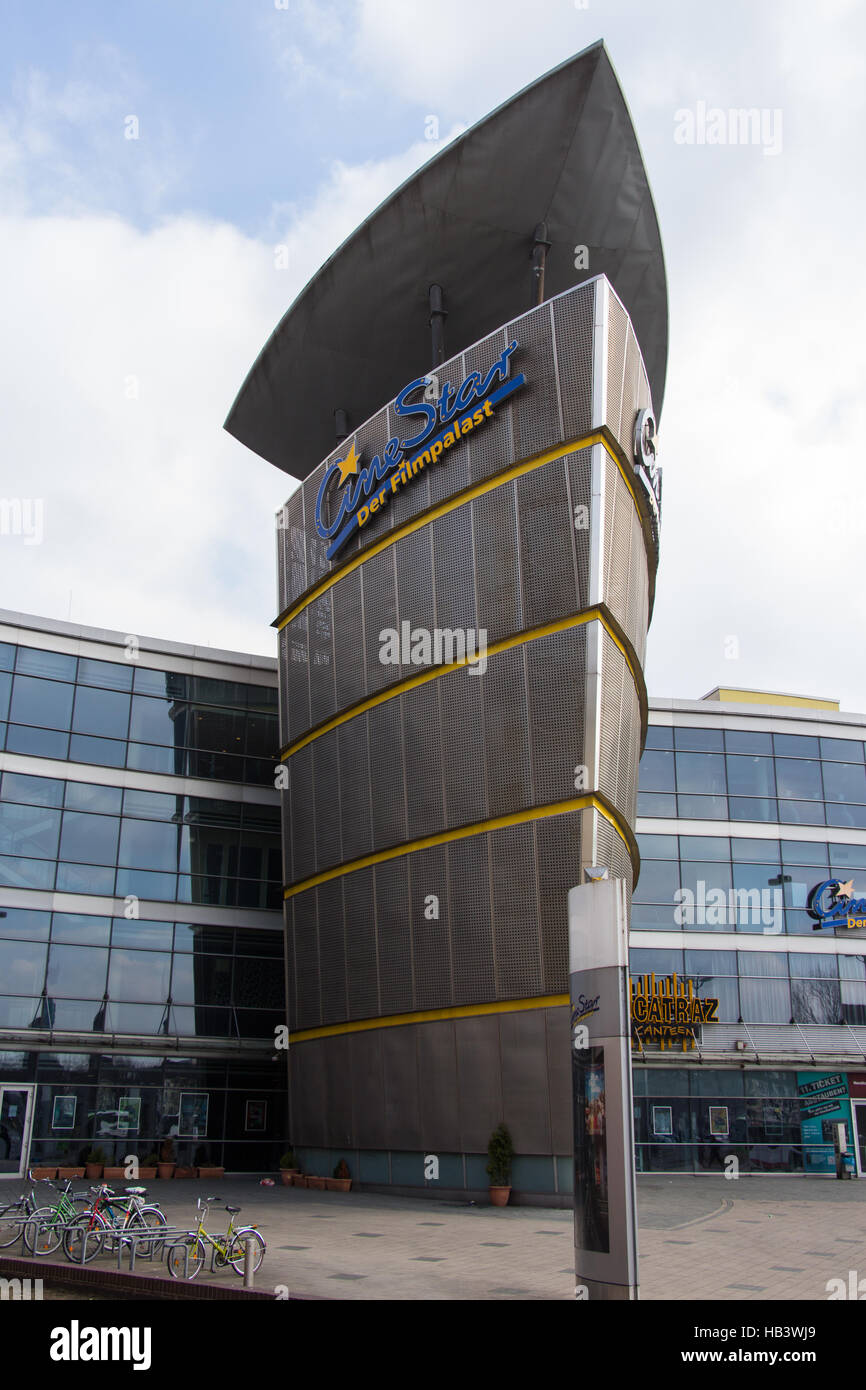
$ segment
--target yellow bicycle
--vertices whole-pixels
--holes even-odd
[[[217,1235],[209,1233],[204,1226],[211,1204],[222,1200],[216,1196],[203,1200],[197,1199],[198,1222],[197,1229],[171,1245],[167,1255],[168,1270],[173,1278],[195,1278],[205,1263],[207,1243],[214,1251],[214,1269],[231,1265],[239,1275],[244,1275],[247,1242],[252,1241],[252,1267],[254,1273],[260,1268],[266,1251],[265,1241],[255,1225],[234,1227],[234,1217],[242,1208],[225,1204],[225,1209],[229,1214],[228,1230],[223,1234]]]

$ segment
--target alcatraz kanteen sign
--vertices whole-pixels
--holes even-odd
[[[704,1023],[717,1022],[718,1000],[713,998],[698,998],[694,993],[692,980],[680,981],[676,974],[659,980],[653,973],[630,980],[632,1048],[644,1052],[646,1044],[658,1044],[661,1050],[679,1043],[684,1051],[694,1048],[699,1040],[697,1029]]]
[[[395,400],[394,409],[398,417],[419,417],[423,423],[416,433],[403,440],[392,436],[380,455],[376,455],[366,467],[359,467],[360,459],[353,442],[347,455],[326,469],[317,497],[314,523],[321,539],[331,541],[326,558],[333,559],[357,530],[366,525],[400,488],[411,483],[425,466],[443,459],[447,450],[494,417],[496,407],[524,384],[524,375],[510,376],[510,358],[519,345],[515,339],[507,346],[485,376],[473,370],[456,389],[446,381],[437,400],[429,401],[423,393],[429,390],[431,376],[417,378],[404,387]],[[326,520],[332,492],[344,487],[332,519]],[[379,485],[390,475],[387,485]]]

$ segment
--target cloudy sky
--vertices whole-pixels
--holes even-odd
[[[359,221],[440,146],[424,137],[432,114],[445,141],[568,56],[604,37],[631,108],[659,213],[670,287],[671,344],[661,442],[664,471],[663,554],[646,671],[651,695],[697,698],[718,683],[837,696],[847,710],[866,711],[864,288],[866,25],[861,0],[734,0],[711,6],[682,0],[444,0],[156,0],[127,6],[94,0],[44,7],[23,0],[0,0],[0,499],[43,499],[42,538],[0,533],[0,606],[136,633],[274,654],[273,514],[287,493],[286,478],[225,434],[221,424],[251,362],[297,291]],[[767,140],[753,145],[682,143],[683,113],[700,105],[767,110]]]

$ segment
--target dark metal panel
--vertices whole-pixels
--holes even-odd
[[[326,1082],[327,1108],[325,1118],[325,1145],[338,1150],[353,1147],[353,1119],[351,1058],[352,1040],[349,1036],[337,1035],[322,1040],[326,1066]],[[329,1170],[324,1176],[332,1176]]]
[[[319,954],[323,1025],[345,1020],[347,1013],[347,986],[346,951],[343,900],[343,886],[340,879],[334,879],[319,885],[315,890],[318,898]]]
[[[427,1152],[438,1153],[460,1151],[460,1131],[458,1121],[458,1109],[454,1102],[457,1091],[457,1065],[453,1021],[423,1024],[417,1028],[417,1043],[419,1106],[422,1148]]]
[[[372,693],[400,679],[401,665],[383,664],[381,659],[385,630],[397,630],[398,621],[395,570],[395,557],[392,547],[365,561],[361,568],[363,596],[367,693]]]
[[[442,679],[440,686],[443,755],[442,772],[445,789],[445,825],[449,828],[485,819],[487,815],[487,799],[483,761],[479,753],[483,746],[483,728],[481,694],[482,677],[470,669],[462,669]]]
[[[412,939],[409,911],[408,865],[405,857],[387,861],[375,867],[376,917],[381,1007],[382,1014],[409,1012],[414,1008],[411,943]]]
[[[528,805],[531,801],[531,777],[526,690],[522,649],[512,648],[489,658],[485,676],[476,678],[483,682],[484,742],[490,817],[494,817]]]
[[[529,694],[529,723],[533,770],[534,804],[539,805],[572,798],[588,787],[575,770],[582,764],[584,743],[584,699],[586,660],[586,628],[579,626],[532,641],[524,648]]]
[[[541,994],[541,961],[538,931],[538,900],[532,824],[526,823],[491,832],[490,837],[493,889],[493,925],[496,957],[497,999],[507,999]]]
[[[568,1007],[545,1010],[547,1054],[547,1073],[550,1098],[551,1142],[553,1154],[568,1155],[573,1152],[573,1130],[570,1021]]]
[[[336,730],[339,754],[339,783],[335,781],[336,768],[330,770],[328,784],[332,790],[339,784],[339,807],[343,855],[346,860],[357,859],[370,852],[373,846],[372,835],[370,789],[370,771],[368,757],[368,722],[366,716],[360,716],[341,725]]]
[[[457,1070],[456,1098],[461,1150],[465,1152],[485,1153],[491,1132],[502,1121],[504,1113],[502,1097],[498,1016],[493,1015],[483,1017],[459,1019],[454,1023]]]
[[[524,622],[527,627],[535,627],[568,615],[577,609],[572,542],[573,518],[570,514],[563,459],[557,459],[516,480]]]
[[[385,1122],[385,1107],[383,1061],[383,1039],[387,1030],[372,1030],[351,1035],[350,1061],[353,1098],[353,1133],[355,1146],[370,1149],[385,1149],[388,1144]]]
[[[477,597],[478,626],[487,630],[487,644],[492,644],[511,634],[523,625],[519,572],[514,562],[518,544],[515,495],[515,483],[498,487],[472,501],[476,564],[475,581]]]
[[[408,817],[407,832],[410,840],[441,830],[444,818],[441,744],[438,679],[400,695],[403,719],[403,741]]]
[[[421,1132],[418,1089],[417,1044],[417,1026],[387,1028],[382,1035],[382,1056],[384,1080],[385,1116],[385,1128],[387,1147],[396,1149],[421,1150]]]
[[[551,1152],[550,1102],[546,1058],[546,1038],[544,1010],[526,1011],[499,1014],[504,1119],[510,1129],[517,1153],[542,1154]]]
[[[332,602],[332,591],[328,591],[310,604],[308,610],[310,704],[310,724],[318,724],[334,714],[336,708],[335,695]]]
[[[452,1001],[449,898],[445,846],[437,846],[408,855],[409,875],[409,917],[411,924],[413,951],[414,1009],[423,1010],[448,1006]],[[438,916],[426,915],[436,912]]]
[[[330,1039],[309,1041],[290,1050],[290,1067],[293,1125],[295,1130],[294,1141],[312,1147],[324,1146],[327,1142],[327,1127],[326,1050]]]
[[[292,862],[293,882],[299,881],[315,873],[316,860],[314,827],[315,803],[312,766],[312,746],[308,745],[294,754],[287,762],[289,781],[289,795],[291,812]]]
[[[495,997],[495,975],[493,945],[488,835],[476,835],[454,842],[446,846],[449,882],[449,903],[455,1004],[489,1001]]]
[[[316,889],[311,889],[294,897],[296,1015],[293,1026],[297,1030],[321,1026],[320,973],[318,943]]]
[[[345,912],[347,987],[348,993],[347,1017],[354,1019],[377,1017],[380,1011],[378,980],[378,961],[373,868],[358,869],[344,876],[343,885]]]
[[[364,643],[360,570],[355,570],[340,580],[333,589],[334,649],[336,664],[336,707],[341,710],[361,699],[366,694],[365,685]]]
[[[568,928],[567,897],[569,890],[582,883],[580,843],[580,813],[572,813],[538,820],[534,826],[539,890],[539,923],[543,969],[541,994],[566,993],[568,986]]]
[[[594,316],[595,286],[591,284],[552,301],[560,394],[565,438],[572,439],[588,432],[592,426],[593,323]]]
[[[341,793],[337,752],[338,748],[338,735],[336,729],[322,735],[311,744],[313,767],[312,772],[315,800],[316,872],[335,866],[343,857],[341,838]]]
[[[475,628],[476,620],[473,568],[472,508],[464,505],[448,513],[431,524],[435,581],[436,611],[435,623],[440,629]]]
[[[406,803],[404,761],[402,743],[402,723],[401,702],[399,697],[372,708],[364,717],[367,721],[370,755],[370,766],[373,849],[378,850],[400,843],[406,839]]]

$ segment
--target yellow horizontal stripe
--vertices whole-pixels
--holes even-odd
[[[314,1039],[386,1028],[455,1019],[555,1007],[567,1006],[569,1002],[568,994],[559,994],[516,1000],[451,1007],[393,1015],[301,1030],[290,1034],[290,1044]]]
[[[430,668],[414,676],[409,677],[349,707],[287,746],[280,757],[284,761],[330,731],[376,707],[409,691],[470,664],[467,657],[457,661]],[[638,671],[637,661],[612,627],[604,612],[597,606],[580,613],[514,634],[488,646],[484,654],[488,658],[538,639],[598,620],[624,657],[640,697],[643,683]]]
[[[319,581],[299,600],[274,622],[273,626],[281,631],[297,616],[344,577],[404,537],[417,531],[468,502],[572,452],[598,444],[602,445],[616,464],[640,513],[634,482],[605,432],[597,430],[523,461],[490,478],[469,487],[429,509],[420,516],[405,522]]]
[[[629,827],[612,808],[608,807],[598,793],[588,793],[580,797],[529,808],[441,832],[397,845],[330,868],[297,883],[284,890],[284,898],[289,899],[315,886],[364,868],[428,848],[508,827],[589,808],[593,808],[611,824],[627,847],[636,873],[639,867],[639,859],[635,840]]]

